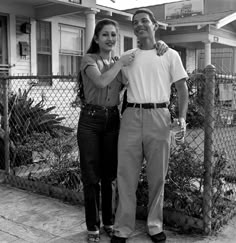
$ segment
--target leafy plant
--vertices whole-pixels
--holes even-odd
[[[202,191],[203,169],[201,162],[198,158],[196,153],[193,148],[191,148],[189,144],[185,143],[177,148],[172,149],[170,158],[169,165],[168,173],[166,179],[164,203],[165,207],[170,208],[174,208],[175,210],[184,212],[187,215],[196,216],[198,217],[202,215]],[[147,207],[148,203],[148,184],[146,174],[146,164],[144,163],[140,174],[140,178],[138,186],[138,189],[136,193],[137,197],[138,205],[141,206]]]
[[[43,174],[39,177],[37,177],[40,181],[49,184],[57,186],[65,187],[65,188],[77,191],[82,191],[81,171],[79,165],[77,147],[76,141],[76,136],[69,137],[67,136],[63,136],[59,138],[52,138],[49,133],[43,134],[35,133],[33,137],[30,138],[25,146],[30,149],[30,145],[34,140],[37,141],[34,150],[38,152],[40,161],[43,161],[45,165],[44,167],[49,169],[49,173]],[[36,180],[33,174],[29,174],[28,180]],[[51,156],[48,156],[50,152]]]
[[[166,179],[164,202],[164,207],[181,212],[186,215],[198,218],[203,218],[203,187],[204,173],[203,162],[199,159],[195,150],[187,143],[186,143],[176,148],[172,149],[169,163],[169,167]],[[212,166],[212,216],[214,221],[225,216],[235,206],[235,202],[228,199],[227,195],[234,192],[230,189],[226,189],[226,185],[225,177],[229,169],[229,161],[225,151],[214,151],[214,160]],[[136,194],[137,196],[137,202],[139,206],[147,207],[148,203],[148,184],[146,174],[146,163],[144,163],[140,174],[140,178]]]
[[[56,114],[51,113],[57,107],[53,106],[46,109],[42,98],[39,102],[36,102],[31,98],[29,96],[32,86],[27,90],[21,91],[20,88],[18,93],[10,93],[8,100],[8,106],[9,114],[8,112],[9,129],[10,133],[9,136],[11,143],[13,143],[16,149],[13,153],[17,154],[14,156],[9,156],[14,158],[13,164],[18,165],[32,163],[32,148],[31,150],[24,146],[29,138],[34,132],[43,133],[47,133],[54,137],[58,137],[63,134],[68,135],[74,130],[70,128],[62,125],[61,126],[61,121],[65,119],[64,117],[60,117]],[[3,116],[4,107],[2,102],[0,102],[0,115]],[[2,119],[1,126],[4,127],[4,122]],[[3,142],[0,147],[4,147],[4,140]],[[30,146],[32,146],[33,142]]]
[[[22,143],[27,135],[29,135],[36,131],[37,132],[47,132],[54,136],[58,136],[62,133],[69,134],[74,130],[70,128],[62,125],[61,126],[61,121],[65,119],[64,117],[60,117],[56,114],[51,113],[56,107],[54,106],[47,108],[44,107],[43,99],[36,104],[33,99],[28,96],[32,86],[28,90],[24,90],[23,93],[20,88],[18,93],[11,93],[9,96],[9,108],[8,106],[9,115],[10,139],[15,143],[17,142]],[[3,114],[3,104],[0,104],[0,110],[2,116]]]
[[[188,106],[187,119],[188,127],[191,128],[198,128],[203,126],[204,120],[204,98],[205,80],[205,76],[202,71],[198,71],[200,72],[193,72],[193,73],[189,75],[189,79],[187,81],[188,90],[189,94],[189,102]],[[172,118],[178,117],[178,100],[177,91],[174,84],[172,84],[171,89],[170,103],[169,108],[171,115]]]
[[[80,169],[78,163],[73,167],[62,167],[60,166],[56,167],[52,170],[51,170],[50,174],[46,176],[42,176],[40,179],[41,182],[45,182],[48,184],[66,188],[71,190],[79,192],[83,191],[83,186],[82,182]]]
[[[203,173],[203,165],[201,161],[198,157],[195,150],[188,143],[184,143],[184,144],[171,150],[171,154],[169,164],[169,168],[166,179],[165,195],[166,206],[176,209],[175,210],[184,212],[185,214],[197,217],[201,217],[202,213],[202,195]]]

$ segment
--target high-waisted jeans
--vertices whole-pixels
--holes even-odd
[[[117,149],[118,137],[120,122],[118,107],[107,108],[90,105],[86,105],[81,111],[78,127],[77,137],[80,155],[80,164],[84,189],[85,214],[86,224],[88,231],[97,231],[100,227],[100,219],[99,215],[100,203],[100,192],[101,190],[102,210],[102,220],[104,225],[113,225],[114,217],[114,207],[113,203],[114,189],[114,180],[116,179],[117,171]]]

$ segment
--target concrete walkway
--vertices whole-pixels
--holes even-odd
[[[58,200],[41,195],[11,187],[8,185],[0,184],[0,243],[82,243],[86,242],[86,229],[84,219],[84,210],[82,206],[75,206],[64,203]],[[180,235],[171,231],[166,231],[168,239],[165,243],[236,243],[236,217],[225,227],[222,230],[217,236],[205,238],[194,235]],[[137,221],[136,230],[131,238],[126,243],[151,243],[145,232],[145,221]],[[103,231],[102,233],[100,242],[105,243],[109,243],[110,241]]]

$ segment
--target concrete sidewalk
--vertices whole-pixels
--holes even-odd
[[[0,243],[82,243],[86,242],[86,228],[84,218],[84,210],[82,206],[75,206],[64,203],[58,200],[41,195],[15,188],[4,184],[0,184]],[[166,243],[236,243],[236,217],[216,236],[212,237],[204,238],[200,236],[192,235],[180,235],[175,232],[167,231],[166,232],[168,238]],[[131,238],[126,242],[131,243],[151,243],[145,232],[145,222],[137,220],[136,230]],[[110,241],[108,237],[102,231],[100,243],[109,243]]]

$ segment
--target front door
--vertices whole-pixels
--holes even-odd
[[[4,73],[8,73],[8,67],[9,69],[8,60],[8,54],[7,37],[7,17],[5,16],[1,16],[0,14],[0,74]]]

